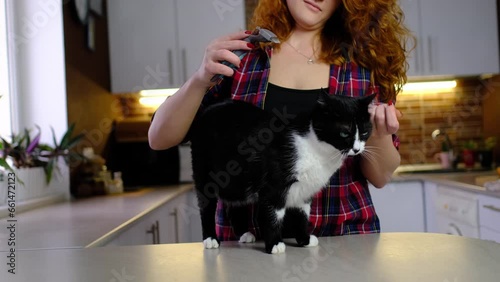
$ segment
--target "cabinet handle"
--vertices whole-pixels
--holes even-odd
[[[171,87],[173,84],[173,71],[172,54],[172,50],[170,49],[168,49],[167,54],[168,65],[169,77],[169,83]]]
[[[483,205],[483,207],[491,210],[496,212],[500,212],[500,208],[498,208],[492,205]]]
[[[182,61],[183,67],[183,83],[187,81],[187,65],[186,50],[184,47],[181,52]]]
[[[463,236],[462,232],[460,230],[456,224],[452,223],[450,223],[449,226],[450,227],[460,236]],[[448,231],[447,234],[452,235],[457,235],[455,234],[450,231]]]
[[[157,220],[151,227],[150,229],[145,232],[148,234],[152,234],[153,238],[153,244],[159,244],[159,223]]]
[[[430,36],[428,36],[428,52],[429,64],[429,68],[430,72],[433,72],[433,64],[432,47],[432,37]]]
[[[179,236],[178,219],[178,212],[176,207],[169,215],[174,217],[175,239],[175,243],[179,243]]]
[[[419,52],[420,48],[418,46],[414,49],[415,55],[415,72],[418,74],[420,67],[420,61],[419,63],[420,57]]]
[[[159,226],[159,222],[157,219],[156,224],[156,244],[160,244],[161,243],[160,240],[160,231]]]

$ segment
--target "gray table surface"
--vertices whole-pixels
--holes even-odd
[[[331,237],[321,237],[319,246],[312,248],[301,248],[294,246],[290,241],[284,254],[270,255],[263,252],[263,244],[259,242],[245,245],[235,242],[223,242],[220,249],[212,250],[204,250],[201,243],[95,248],[21,251],[16,254],[16,275],[9,274],[5,262],[0,264],[0,281],[50,281],[79,282],[104,281],[108,282],[143,281],[290,281],[395,281],[401,282],[422,281],[451,282],[482,281],[500,282],[500,244],[489,241],[440,234],[418,233],[384,233],[378,234]]]

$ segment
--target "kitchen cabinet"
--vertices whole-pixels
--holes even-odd
[[[500,243],[500,198],[495,198],[490,196],[484,195],[479,195],[478,199],[479,201],[479,211],[480,233],[480,238],[486,240],[492,240]]]
[[[384,232],[425,232],[424,202],[423,183],[419,181],[410,181],[398,182],[394,181],[389,183],[380,190],[371,185],[369,187],[376,212],[380,219],[381,231]]]
[[[423,181],[424,191],[425,213],[426,232],[433,233],[439,233],[439,229],[436,220],[436,216],[437,212],[434,203],[437,196],[437,190],[438,184],[434,182],[428,181]]]
[[[245,17],[243,1],[171,0],[111,0],[107,2],[111,74],[111,92],[116,93],[136,92],[145,89],[155,89],[180,87],[197,69],[201,63],[204,55],[204,50],[211,40],[223,35],[238,31],[245,28]]]
[[[146,245],[153,244],[184,243],[191,242],[202,242],[201,222],[195,194],[193,190],[180,195],[151,211],[138,220],[132,225],[106,244],[106,246]]]
[[[431,215],[435,218],[437,233],[456,235],[461,236],[479,239],[479,225],[478,202],[478,194],[462,190],[455,186],[438,184],[435,196],[429,205],[434,205],[435,209],[435,214]]]
[[[497,9],[496,0],[481,0],[477,1],[463,0],[401,0],[401,7],[405,15],[405,22],[417,39],[417,46],[408,61],[410,68],[407,76],[465,76],[499,72],[499,54]]]

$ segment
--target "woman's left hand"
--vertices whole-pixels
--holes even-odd
[[[399,127],[399,123],[398,119],[402,117],[402,115],[400,111],[396,109],[395,105],[390,102],[389,104],[383,103],[376,105],[374,104],[369,107],[369,112],[371,115],[371,120],[373,125],[372,136],[375,137],[381,137],[394,134],[398,131]]]

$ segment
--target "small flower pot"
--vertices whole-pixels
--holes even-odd
[[[474,151],[469,149],[464,149],[462,152],[463,160],[466,168],[473,168],[475,164],[475,160]]]

